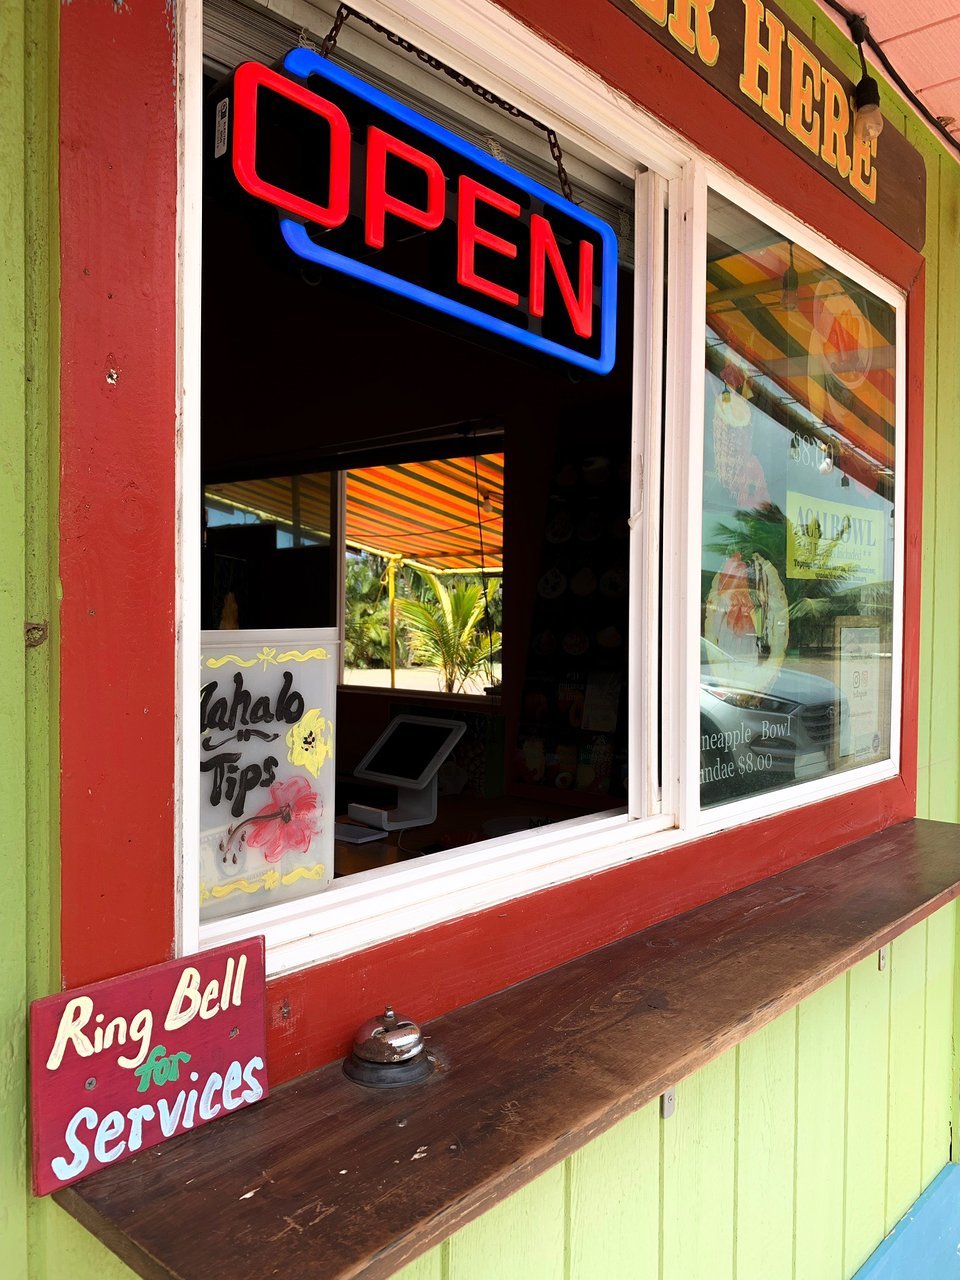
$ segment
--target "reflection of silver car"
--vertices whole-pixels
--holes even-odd
[[[757,689],[757,668],[736,661],[706,639],[701,639],[700,709],[701,713],[701,797],[706,804],[821,776],[837,765],[838,754],[845,755],[845,743],[849,730],[844,698],[835,684],[822,677],[782,667],[767,688]]]

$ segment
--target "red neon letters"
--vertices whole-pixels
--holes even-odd
[[[235,114],[233,144],[233,164],[235,175],[243,188],[260,199],[327,228],[339,227],[347,218],[349,211],[350,163],[351,138],[349,123],[341,110],[335,105],[260,64],[244,63],[236,69],[234,85]],[[256,165],[256,139],[257,93],[261,84],[327,120],[330,130],[330,183],[327,207],[320,206],[259,178]]]
[[[436,161],[422,152],[375,127],[371,126],[368,131],[367,142],[365,231],[365,242],[373,248],[384,248],[386,214],[390,213],[426,230],[434,230],[442,224],[445,211],[445,182],[443,173]],[[422,170],[427,178],[427,206],[424,211],[386,192],[386,162],[391,154]]]
[[[540,318],[544,315],[545,273],[545,259],[549,258],[575,332],[582,338],[590,338],[592,330],[593,246],[589,241],[580,241],[579,272],[579,291],[576,296],[563,263],[552,227],[542,216],[535,214],[531,218],[531,261],[530,306],[531,314]]]
[[[477,274],[475,268],[475,246],[479,244],[509,259],[516,259],[518,251],[517,246],[476,224],[476,206],[478,200],[515,218],[519,217],[521,207],[516,202],[463,175],[459,181],[458,202],[458,251],[457,280],[460,285],[471,288],[512,306],[519,305],[519,295]]]
[[[548,262],[572,328],[579,338],[589,340],[593,334],[594,246],[587,240],[580,240],[578,277],[576,289],[561,256],[554,228],[545,216],[533,214],[525,225],[520,203],[465,174],[445,174],[435,157],[370,124],[365,139],[364,241],[372,250],[386,247],[388,214],[428,233],[442,227],[446,214],[448,180],[456,181],[456,262],[450,268],[459,285],[512,308],[527,309],[533,317],[544,318]],[[344,225],[350,213],[352,146],[350,123],[341,107],[259,63],[244,63],[235,72],[234,103],[233,168],[240,185],[252,195],[309,222],[331,230]],[[257,96],[261,86],[289,99],[327,121],[330,133],[329,186],[327,204],[322,206],[268,182],[257,173]],[[484,206],[516,220],[517,237],[529,236],[529,277],[526,295],[478,273],[475,259],[478,246],[513,262],[519,257],[519,245],[483,225]],[[421,171],[427,181],[423,206],[415,205],[388,190],[388,159],[392,157]]]

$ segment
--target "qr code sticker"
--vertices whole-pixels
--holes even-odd
[[[228,123],[229,111],[229,100],[225,98],[218,103],[216,110],[215,145],[214,153],[216,158],[221,157],[227,150]]]

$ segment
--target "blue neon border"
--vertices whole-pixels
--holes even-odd
[[[437,293],[315,244],[309,237],[303,224],[290,218],[281,218],[280,226],[285,242],[297,256],[369,283],[540,352],[600,374],[608,374],[615,364],[618,248],[615,232],[607,223],[478,149],[472,144],[389,96],[309,49],[297,48],[284,55],[283,70],[303,80],[316,73],[476,164],[593,230],[601,239],[603,250],[600,317],[601,341],[599,357],[591,357]]]

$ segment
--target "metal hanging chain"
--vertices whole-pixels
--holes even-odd
[[[319,48],[319,55],[328,58],[335,48],[342,27],[349,18],[354,18],[370,27],[400,49],[415,56],[434,70],[442,72],[460,86],[471,91],[487,103],[518,119],[523,119],[539,129],[546,137],[551,155],[556,165],[561,192],[567,200],[573,201],[573,191],[564,165],[561,147],[555,130],[466,76],[372,19],[346,5],[340,4],[332,25]]]

